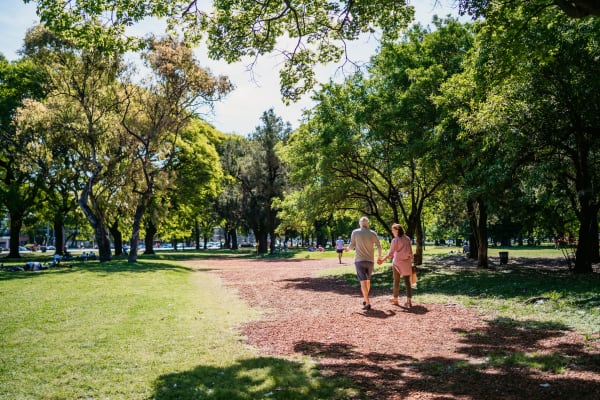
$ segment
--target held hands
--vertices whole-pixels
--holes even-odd
[[[380,265],[386,260],[380,256],[377,259],[377,264]]]

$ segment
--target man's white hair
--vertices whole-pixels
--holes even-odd
[[[368,228],[370,224],[368,217],[364,216],[362,216],[359,220],[359,226],[361,227]]]

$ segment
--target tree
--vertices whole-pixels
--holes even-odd
[[[238,228],[247,226],[244,217],[242,183],[243,170],[242,163],[246,155],[248,143],[247,139],[241,136],[235,135],[227,135],[224,140],[219,143],[217,147],[221,164],[224,174],[222,181],[220,185],[222,191],[216,200],[215,207],[217,213],[223,222],[224,228],[226,235],[225,248],[238,249],[237,236]]]
[[[93,228],[98,246],[99,258],[103,262],[112,258],[110,241],[106,224],[106,211],[115,187],[122,186],[127,176],[121,173],[120,164],[130,159],[130,149],[126,146],[127,140],[120,128],[119,108],[122,97],[117,79],[123,68],[121,54],[115,53],[109,54],[99,49],[80,50],[75,48],[72,42],[61,40],[39,25],[30,30],[27,35],[23,52],[47,73],[50,80],[51,95],[45,105],[50,125],[49,132],[54,132],[62,138],[61,146],[73,162],[72,167],[78,174],[77,178],[71,182],[71,190],[76,197],[78,204]]]
[[[199,246],[200,233],[204,235],[206,242],[213,234],[214,227],[218,225],[219,219],[214,210],[214,201],[220,194],[222,190],[219,185],[223,178],[223,173],[219,160],[219,155],[216,148],[223,139],[223,134],[207,123],[198,119],[193,119],[189,125],[183,130],[177,143],[173,167],[175,172],[174,186],[168,190],[173,203],[178,207],[183,207],[190,212],[189,219],[194,222],[193,230],[195,231],[197,246]]]
[[[135,150],[134,157],[135,168],[138,172],[141,179],[137,180],[133,190],[137,195],[128,260],[134,263],[137,259],[137,250],[144,213],[152,196],[160,184],[167,185],[174,180],[168,176],[173,172],[173,165],[184,153],[178,153],[178,143],[183,130],[189,123],[199,107],[218,100],[233,88],[227,78],[222,76],[216,77],[198,64],[189,48],[172,38],[164,38],[160,40],[150,40],[149,49],[144,58],[154,74],[152,78],[142,83],[142,87],[132,85],[128,86],[128,100],[125,106],[122,123],[132,142],[132,146]],[[198,189],[200,181],[192,186]],[[196,171],[194,176],[207,170]]]
[[[0,202],[8,211],[10,219],[10,240],[8,257],[19,258],[19,238],[24,219],[40,199],[39,195],[46,183],[46,174],[39,164],[40,154],[36,146],[32,146],[35,142],[33,132],[18,130],[14,120],[17,111],[27,100],[44,98],[46,91],[46,76],[31,60],[23,59],[15,63],[10,63],[0,54],[0,108],[2,112],[0,116],[0,139],[2,143],[0,150]]]
[[[219,163],[219,157],[215,147],[222,139],[223,135],[207,123],[197,118],[193,118],[186,127],[182,129],[175,144],[168,177],[170,181],[156,186],[154,193],[150,198],[143,220],[144,232],[145,254],[153,254],[154,239],[158,236],[175,242],[180,239],[188,238],[194,230],[197,236],[200,232],[198,226],[207,222],[206,214],[210,215],[212,211],[211,201],[218,195],[220,189],[218,183],[222,178],[222,172]],[[211,218],[211,232],[215,224]]]
[[[589,16],[600,16],[600,4],[595,0],[539,0],[523,2],[519,0],[505,1],[479,0],[462,0],[459,2],[461,13],[466,13],[478,17],[487,17],[494,16],[497,11],[501,9],[505,10],[508,8],[516,8],[526,3],[531,16],[543,12],[547,9],[552,8],[558,8],[568,16],[574,18],[583,18]]]
[[[275,231],[278,224],[277,214],[278,210],[273,207],[273,199],[282,198],[287,180],[286,170],[276,151],[276,147],[286,141],[291,131],[290,123],[284,123],[271,109],[264,112],[261,118],[262,125],[258,126],[249,138],[250,145],[244,161],[244,166],[241,172],[241,182],[245,215],[245,219],[254,233],[258,243],[258,253],[263,254],[269,250],[274,251],[276,238]],[[270,238],[270,246],[267,245]]]
[[[311,234],[314,226],[314,222],[318,217],[313,215],[312,212],[321,214],[323,210],[320,203],[316,203],[306,204],[304,201],[306,198],[303,191],[298,190],[287,191],[283,199],[274,201],[275,207],[279,210],[277,215],[280,222],[276,230],[276,234],[285,238],[286,243],[289,238],[300,236],[304,244],[306,238]]]
[[[417,238],[416,263],[420,262],[422,251],[422,214],[425,203],[432,198],[447,177],[442,164],[444,154],[437,149],[443,145],[435,131],[442,112],[432,101],[442,83],[451,75],[460,71],[460,61],[470,46],[470,33],[466,27],[453,20],[435,20],[437,31],[429,32],[418,25],[410,30],[401,43],[385,45],[377,56],[373,58],[368,79],[357,74],[343,84],[327,84],[315,97],[317,104],[309,114],[308,123],[294,135],[287,153],[294,172],[293,177],[303,185],[303,190],[311,199],[322,198],[317,204],[329,204],[326,209],[333,211],[339,209],[351,210],[372,216],[391,235],[390,227],[393,222],[405,223],[409,235]]]
[[[600,184],[600,148],[599,121],[600,88],[597,77],[600,72],[597,61],[599,55],[595,41],[600,31],[600,24],[597,19],[576,20],[566,18],[550,10],[530,22],[515,43],[513,40],[509,55],[505,45],[509,40],[490,28],[482,32],[487,38],[477,60],[490,81],[495,83],[487,88],[485,101],[481,102],[473,114],[465,118],[471,131],[486,132],[486,139],[506,154],[518,154],[521,161],[534,165],[553,165],[554,171],[550,178],[566,191],[568,203],[577,216],[579,223],[579,241],[576,255],[575,272],[592,272],[591,263],[598,258],[598,225],[597,216],[600,205],[600,194],[594,188]],[[523,25],[523,12],[505,14],[515,25]]]
[[[45,171],[39,175],[44,178],[45,184],[40,188],[43,192],[43,203],[46,210],[47,218],[53,222],[53,229],[55,233],[55,253],[62,255],[64,251],[65,241],[64,234],[65,222],[68,214],[74,211],[77,207],[76,199],[72,191],[72,183],[77,179],[78,173],[73,167],[73,154],[64,147],[65,135],[69,136],[71,132],[65,129],[59,128],[43,103],[27,101],[19,111],[15,119],[19,131],[28,133],[30,140],[30,144],[22,149],[36,147],[35,163],[40,171]],[[51,104],[57,99],[48,99],[45,104]]]
[[[37,2],[37,12],[42,22],[50,29],[66,38],[73,38],[81,48],[103,48],[120,51],[143,48],[143,41],[136,37],[125,35],[125,28],[143,20],[147,17],[166,18],[171,31],[180,31],[184,33],[186,43],[197,44],[206,37],[210,58],[238,62],[244,57],[254,58],[274,52],[281,54],[285,60],[280,74],[281,92],[284,98],[294,100],[312,88],[315,82],[314,65],[341,61],[345,53],[346,42],[354,40],[364,33],[372,34],[377,31],[385,39],[393,39],[413,19],[414,9],[403,0],[353,0],[349,1],[315,0],[308,2],[301,0],[291,0],[283,2],[266,2],[254,0],[217,0],[212,2],[212,9],[204,8],[202,2],[195,0],[174,0],[80,1],[58,2],[51,0],[23,0]],[[97,21],[107,27],[104,31],[97,29]],[[281,40],[286,37],[291,38],[291,45],[289,40]]]
[[[347,57],[348,42],[356,39],[362,34],[380,33],[383,41],[395,40],[414,18],[414,9],[404,0],[315,0],[308,2],[301,0],[289,0],[281,2],[267,2],[256,0],[216,0],[212,2],[212,9],[204,8],[202,2],[195,0],[110,0],[58,2],[54,0],[23,0],[37,3],[37,12],[42,22],[65,37],[75,38],[82,47],[101,47],[121,50],[141,48],[140,38],[124,36],[125,28],[150,17],[167,18],[169,29],[183,31],[187,43],[197,44],[206,37],[210,57],[236,63],[244,57],[255,58],[275,51],[286,59],[280,72],[281,93],[285,99],[296,100],[315,85],[314,65],[341,61],[346,56],[345,62],[352,62]],[[558,8],[571,17],[600,16],[600,7],[596,0],[541,0],[527,1],[459,0],[460,13],[486,18],[494,24],[515,31],[520,29],[504,22],[501,17],[504,10],[513,9],[525,4],[527,16],[534,17],[548,8]],[[103,35],[91,21],[101,22],[108,27],[109,36]]]

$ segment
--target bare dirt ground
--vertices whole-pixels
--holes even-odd
[[[264,318],[243,326],[242,331],[249,343],[265,354],[283,356],[298,354],[310,356],[316,361],[324,375],[347,377],[360,389],[360,398],[377,399],[595,399],[600,399],[600,340],[585,340],[577,333],[547,326],[532,330],[518,324],[495,324],[479,310],[452,304],[426,304],[419,302],[418,288],[413,295],[413,306],[410,310],[390,304],[390,292],[373,290],[373,310],[363,311],[359,288],[338,279],[317,276],[318,270],[338,266],[337,259],[311,260],[269,260],[215,259],[207,262],[224,280],[225,284],[237,290],[239,296],[253,306],[265,311]],[[518,352],[540,355],[560,355],[569,360],[566,372],[560,374],[515,366],[492,367],[486,361],[489,355],[511,355]]]

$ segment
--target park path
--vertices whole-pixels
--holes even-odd
[[[316,360],[324,374],[349,377],[362,389],[362,395],[372,399],[562,399],[600,399],[600,367],[597,362],[600,352],[598,342],[587,344],[575,333],[549,329],[528,330],[517,324],[490,324],[492,317],[483,315],[475,309],[453,304],[420,304],[418,288],[413,295],[413,307],[409,310],[391,304],[389,291],[373,290],[372,311],[363,311],[360,290],[340,279],[320,276],[319,270],[338,266],[337,259],[306,260],[286,259],[253,260],[234,258],[216,258],[197,262],[210,268],[248,304],[263,311],[263,319],[241,326],[241,333],[263,354],[284,356],[300,354],[309,356]],[[498,369],[483,366],[489,354],[508,355],[516,353],[563,354],[569,357],[596,357],[596,369],[572,366],[566,373],[557,374],[520,368]]]

